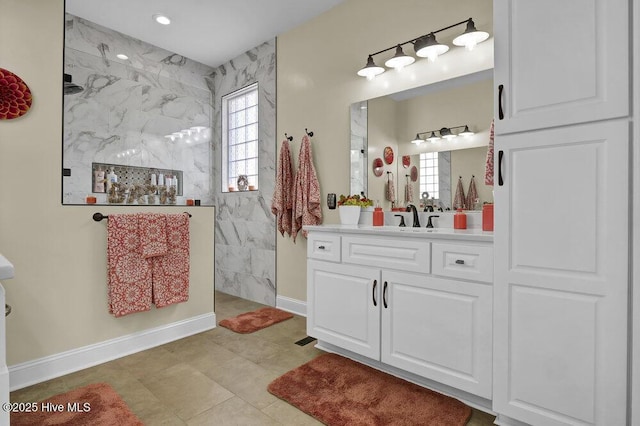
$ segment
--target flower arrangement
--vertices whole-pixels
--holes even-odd
[[[353,206],[368,207],[373,206],[373,201],[365,197],[360,197],[362,196],[355,194],[357,195],[350,195],[346,196],[341,194],[338,201],[338,206]]]

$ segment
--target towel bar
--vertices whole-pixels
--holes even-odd
[[[94,221],[99,222],[103,220],[104,219],[108,219],[109,216],[108,215],[104,215],[101,213],[98,212],[94,213],[92,217]],[[188,214],[189,217],[193,217],[191,216],[193,215],[187,212],[183,212],[187,214]]]

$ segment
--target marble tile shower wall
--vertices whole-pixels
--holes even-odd
[[[270,208],[272,195],[275,187],[276,145],[275,131],[276,73],[275,39],[264,43],[216,69],[214,74],[212,91],[215,95],[213,114],[213,141],[221,141],[221,97],[257,81],[259,90],[259,186],[258,191],[225,193],[221,191],[221,183],[217,180],[213,190],[216,209],[215,247],[215,284],[216,290],[268,305],[275,305],[275,262],[275,220]],[[218,144],[214,144],[213,176],[221,176],[222,153]]]
[[[211,164],[212,158],[210,141],[203,137],[199,142],[170,141],[165,135],[195,126],[212,127],[212,94],[209,83],[215,69],[77,17],[67,14],[65,21],[65,72],[72,75],[74,83],[83,86],[85,90],[77,95],[64,95],[63,167],[72,169],[72,176],[63,178],[63,204],[84,203],[85,196],[91,192],[91,163],[96,162],[182,170],[184,174],[184,198],[200,198],[205,205],[213,205]],[[115,57],[119,53],[126,53],[130,59],[124,61]],[[106,199],[105,194],[99,194],[99,202]]]

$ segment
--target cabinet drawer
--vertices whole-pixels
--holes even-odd
[[[411,272],[430,273],[430,242],[414,239],[400,239],[377,237],[372,238],[362,237],[342,237],[342,262],[376,267],[396,269]]]
[[[340,246],[341,237],[337,235],[326,234],[322,233],[318,234],[310,233],[308,238],[307,249],[307,257],[310,259],[315,259],[336,262],[340,262],[341,258],[341,244]]]
[[[435,275],[458,278],[492,283],[493,279],[493,248],[486,246],[476,246],[455,244],[432,243],[432,273]]]

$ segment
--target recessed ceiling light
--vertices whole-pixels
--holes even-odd
[[[155,14],[154,13],[153,18],[157,23],[164,25],[169,25],[171,22],[170,18],[168,16],[161,14]]]
[[[116,57],[122,60],[126,60],[129,59],[127,55],[123,54],[117,54]]]

